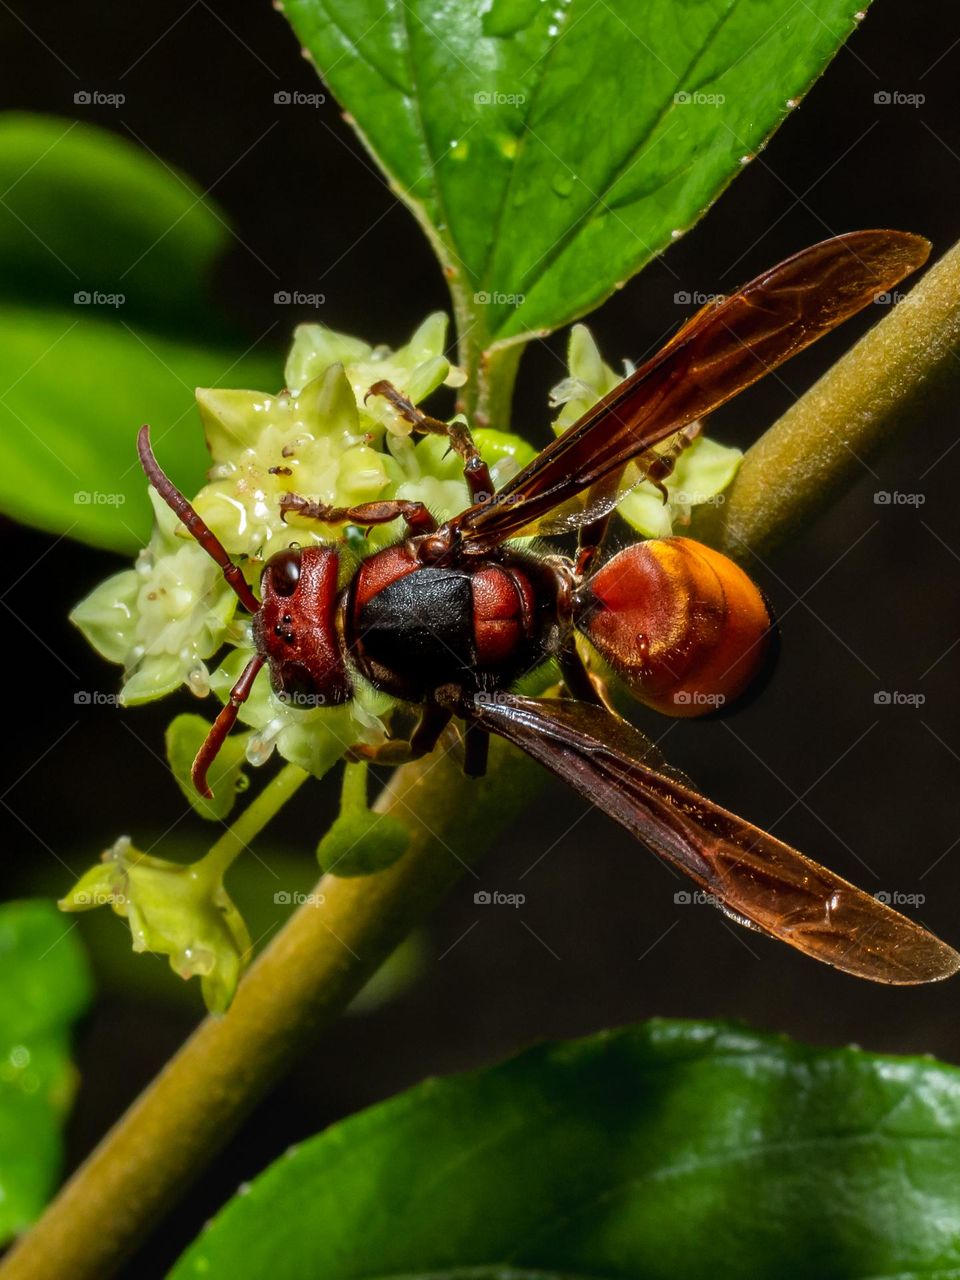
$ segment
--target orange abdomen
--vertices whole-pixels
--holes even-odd
[[[775,643],[775,626],[762,594],[742,569],[727,557],[692,539],[676,537],[640,542],[615,555],[579,590],[577,625],[640,701],[671,716],[695,716],[714,712],[737,701],[769,662]]]

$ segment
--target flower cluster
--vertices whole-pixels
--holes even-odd
[[[84,874],[58,905],[65,911],[78,912],[109,904],[116,914],[129,920],[134,951],[169,955],[171,969],[184,979],[200,975],[205,1003],[213,1013],[227,1009],[251,946],[246,924],[221,883],[222,869],[206,860],[187,865],[152,857],[135,849],[128,837],[122,837],[102,855],[101,861]]]
[[[440,314],[428,317],[405,346],[394,351],[336,333],[321,325],[300,325],[285,368],[286,389],[275,395],[254,391],[201,389],[196,395],[212,463],[208,481],[192,503],[254,587],[268,557],[295,542],[306,545],[342,538],[345,556],[366,554],[396,538],[400,526],[381,526],[364,535],[281,515],[281,499],[290,492],[339,507],[392,497],[423,502],[439,519],[449,518],[470,502],[459,460],[441,436],[412,437],[410,425],[383,397],[367,394],[375,382],[389,380],[417,403],[443,383],[455,387],[464,379],[444,355],[447,320]],[[213,692],[223,701],[252,653],[251,627],[217,566],[152,490],[154,533],[133,567],[111,577],[76,607],[71,618],[101,655],[125,667],[121,700],[130,706],[161,697],[185,685],[198,697]],[[134,948],[169,954],[172,968],[184,977],[200,974],[208,1008],[226,1008],[250,946],[245,925],[222,886],[223,865],[210,857],[188,866],[141,854],[124,837],[81,879],[60,905],[67,911],[107,904],[130,922]],[[264,669],[240,712],[248,762],[261,765],[275,750],[288,761],[320,777],[356,742],[381,742],[391,701],[358,679],[349,705],[303,710],[275,697]],[[688,517],[691,504],[714,499],[733,475],[740,453],[699,438],[683,452],[666,486],[669,501],[649,482],[635,483],[620,502],[620,513],[646,535],[663,535]],[[601,358],[588,329],[577,325],[570,336],[569,376],[553,394],[559,432],[619,381]],[[496,430],[479,430],[474,437],[499,486],[535,455],[525,440]],[[228,650],[212,673],[207,663]]]
[[[650,480],[640,479],[641,472],[635,467],[628,468],[623,494],[617,507],[618,515],[645,537],[664,537],[689,523],[693,506],[723,501],[723,492],[734,477],[742,456],[740,450],[722,445],[706,436],[699,436],[678,455],[673,471],[663,483],[667,498]],[[622,377],[604,362],[593,338],[585,325],[575,325],[571,332],[568,351],[568,377],[551,392],[551,405],[562,408],[553,425],[557,434],[567,428],[620,382]],[[670,452],[671,437],[661,447],[662,453]]]

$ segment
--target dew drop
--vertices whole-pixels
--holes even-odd
[[[786,106],[788,110],[792,110],[796,108],[799,104],[799,99],[791,98],[786,101]]]
[[[745,166],[751,162],[755,157],[751,154],[746,154],[740,157],[739,162],[741,166]]]
[[[680,229],[673,229],[670,234],[671,234],[671,239],[676,240],[680,238],[683,234],[683,231]]]
[[[450,145],[450,153],[452,158],[458,161],[462,161],[466,160],[469,154],[469,144],[464,140],[451,140]]]
[[[191,693],[198,698],[205,698],[210,693],[210,685],[209,670],[201,660],[188,673],[186,681]]]
[[[272,755],[276,745],[276,740],[285,722],[279,716],[271,721],[249,739],[246,748],[245,755],[248,763],[255,767],[263,765]]]
[[[560,173],[555,175],[552,181],[552,189],[558,195],[564,198],[568,197],[572,193],[577,179],[576,175],[568,173]]]

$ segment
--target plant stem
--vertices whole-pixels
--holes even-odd
[[[474,427],[492,427],[507,431],[511,426],[510,414],[514,385],[521,357],[526,344],[520,341],[506,345],[487,346],[485,333],[471,312],[466,316],[467,324],[473,326],[464,330],[461,322],[459,330],[467,335],[460,343],[457,361],[468,371],[468,379],[458,400],[458,411],[463,412]]]
[[[899,429],[934,420],[951,394],[955,399],[960,367],[960,246],[954,246],[931,267],[919,283],[749,449],[721,508],[699,508],[692,532],[740,560],[751,552],[771,550],[817,516],[862,474],[862,465]]]
[[[426,917],[520,811],[543,776],[534,764],[501,743],[494,743],[487,779],[466,781],[454,755],[438,754],[398,770],[374,807],[380,813],[393,813],[411,829],[411,846],[403,858],[382,873],[354,878],[323,877],[317,886],[318,905],[302,905],[244,977],[228,1015],[206,1019],[77,1171],[34,1227],[0,1264],[2,1280],[43,1280],[66,1275],[72,1280],[105,1280],[144,1239],[147,1230],[200,1172],[316,1030],[336,1018],[394,948]]]
[[[286,764],[267,784],[256,797],[218,839],[201,861],[204,870],[222,877],[238,855],[248,847],[272,818],[311,775],[296,765]]]

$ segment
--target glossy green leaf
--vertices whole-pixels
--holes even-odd
[[[69,1059],[69,1027],[88,1004],[91,984],[85,957],[73,930],[75,924],[59,915],[51,901],[27,900],[0,905],[0,1095],[0,1242],[7,1240],[35,1219],[53,1190],[62,1159],[61,1126],[75,1089],[75,1073]]]
[[[809,0],[788,6],[777,0],[625,0],[622,4],[575,0],[559,5],[532,0],[495,0],[484,5],[426,0],[286,0],[283,6],[298,36],[375,155],[430,234],[452,279],[461,320],[470,315],[484,344],[557,327],[592,308],[692,224],[790,111],[856,24],[853,0]]]
[[[854,1049],[820,1050],[729,1024],[658,1021],[573,1042],[537,1047],[498,1067],[430,1082],[340,1123],[281,1158],[224,1209],[174,1268],[174,1280],[227,1276],[234,1280],[299,1280],[498,1275],[500,1269],[631,1280],[789,1280],[850,1280],[960,1277],[960,1070],[929,1059],[874,1056]]]
[[[186,713],[176,716],[166,729],[165,742],[167,758],[177,783],[186,799],[200,816],[214,820],[224,820],[231,811],[240,791],[246,788],[248,780],[243,768],[249,734],[233,733],[227,737],[208,772],[208,781],[213,793],[212,799],[203,798],[192,784],[191,769],[196,756],[212,727],[212,723],[200,715]]]
[[[266,353],[243,356],[245,342],[229,334],[209,298],[209,278],[215,258],[232,240],[225,220],[189,181],[136,145],[108,132],[60,119],[8,113],[0,117],[0,421],[0,511],[46,530],[128,553],[144,544],[153,519],[135,452],[136,431],[143,422],[152,422],[158,454],[175,480],[189,491],[201,486],[208,463],[194,400],[194,388],[225,383],[273,388],[283,379],[279,362]]]
[[[247,360],[237,369],[235,354],[131,328],[95,315],[0,305],[0,384],[8,389],[0,399],[0,510],[26,523],[103,547],[132,553],[146,543],[152,523],[152,512],[136,452],[136,434],[143,421],[152,423],[154,448],[171,477],[189,494],[202,487],[209,464],[194,398],[194,387],[250,378],[269,384],[278,380],[278,366],[267,359]]]
[[[209,328],[214,313],[208,301],[209,278],[215,259],[232,240],[227,223],[191,181],[129,139],[70,119],[6,112],[0,118],[0,288],[3,298],[62,308],[113,309],[128,322],[147,321],[197,333]],[[99,294],[123,298],[116,306],[96,300]]]

